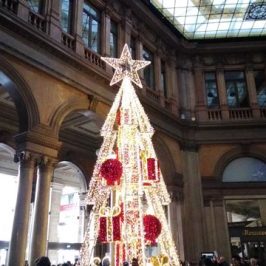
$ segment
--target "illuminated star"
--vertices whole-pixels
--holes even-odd
[[[102,57],[100,58],[115,69],[115,72],[112,79],[110,83],[111,86],[119,81],[124,79],[124,77],[129,77],[131,81],[141,88],[142,88],[142,85],[138,75],[137,71],[145,67],[150,64],[150,61],[134,60],[132,58],[127,44],[125,44],[122,52],[120,58],[116,58]]]

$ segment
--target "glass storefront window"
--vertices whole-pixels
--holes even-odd
[[[60,206],[60,212],[58,230],[58,234],[59,242],[71,243],[75,243],[79,242],[79,198],[78,191],[74,188],[69,187],[65,187],[62,194]]]
[[[17,194],[18,186],[18,180],[17,176],[13,176],[0,173],[0,213],[5,215],[1,215],[0,224],[0,228],[5,229],[0,231],[0,247],[1,245],[0,254],[0,265],[5,265],[7,259],[7,255],[8,243],[10,241],[11,237],[13,222],[16,203]]]

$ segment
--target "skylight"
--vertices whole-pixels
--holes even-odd
[[[151,2],[187,39],[202,39],[225,38],[241,37],[262,36],[266,36],[266,0],[150,0]]]

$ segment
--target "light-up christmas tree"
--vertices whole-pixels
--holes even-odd
[[[102,57],[101,59],[116,69],[110,85],[123,81],[101,131],[103,141],[90,183],[86,202],[93,205],[83,245],[81,251],[81,266],[87,266],[99,263],[98,259],[94,257],[94,249],[97,242],[110,243],[110,257],[112,266],[120,266],[127,262],[134,265],[180,265],[179,260],[164,211],[164,206],[170,204],[170,198],[165,185],[151,139],[154,131],[133,87],[132,82],[138,86],[142,87],[137,71],[147,66],[150,62],[132,59],[127,45],[125,44],[120,59]],[[152,246],[156,246],[157,255],[149,258],[147,252]]]

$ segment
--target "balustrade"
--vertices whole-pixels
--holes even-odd
[[[220,109],[212,109],[208,110],[208,119],[211,121],[218,121],[222,120],[222,113]]]
[[[229,112],[229,119],[234,120],[241,120],[252,119],[253,117],[252,113],[252,109],[250,108],[242,108],[240,109],[230,109]]]
[[[87,48],[84,48],[84,50],[85,58],[91,63],[98,66],[103,69],[105,70],[106,69],[106,65],[105,65],[104,61],[101,60],[100,56],[96,54]]]
[[[62,32],[62,38],[61,40],[64,45],[69,48],[73,50],[75,49],[75,41],[74,37],[69,34],[65,32]]]
[[[35,13],[31,11],[29,13],[29,22],[39,30],[45,32],[46,32],[46,24],[45,19],[42,15]]]
[[[16,14],[17,12],[18,1],[14,0],[1,0],[0,5],[1,3],[1,6]]]
[[[260,111],[260,117],[262,118],[266,118],[266,108],[261,108]]]
[[[160,93],[157,91],[153,90],[148,87],[146,87],[146,97],[153,100],[157,102],[160,102]]]

